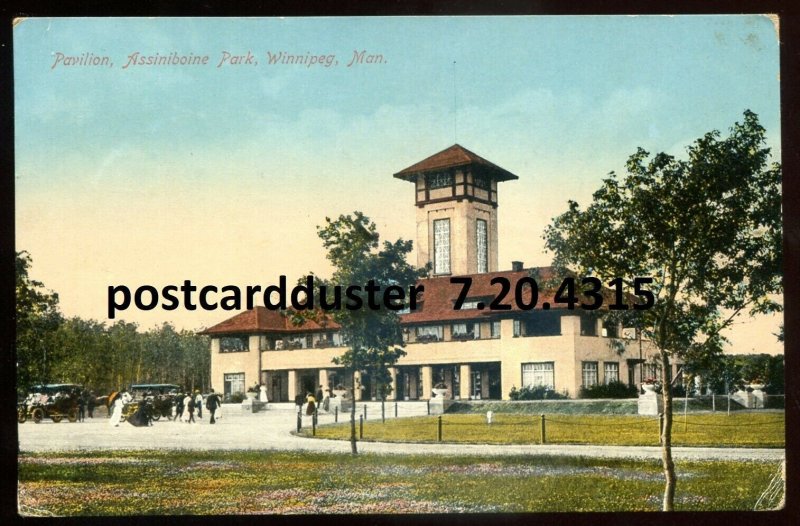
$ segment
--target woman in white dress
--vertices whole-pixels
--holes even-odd
[[[112,426],[118,426],[121,420],[123,407],[124,403],[122,397],[123,396],[116,396],[113,402],[113,406],[112,413],[109,423]]]

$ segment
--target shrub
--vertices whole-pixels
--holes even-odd
[[[638,389],[634,386],[629,386],[621,382],[617,381],[606,384],[598,384],[588,387],[581,387],[579,397],[589,399],[612,398],[635,398],[638,394]]]
[[[534,400],[557,399],[565,399],[569,397],[566,393],[561,394],[546,386],[527,386],[518,390],[514,388],[510,391],[509,396],[511,400]]]
[[[240,403],[244,400],[245,396],[243,393],[238,392],[229,395],[224,398],[224,402],[227,403]]]

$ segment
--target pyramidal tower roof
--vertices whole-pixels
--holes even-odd
[[[437,153],[394,174],[395,178],[411,181],[415,181],[419,175],[444,169],[455,167],[473,165],[482,167],[489,176],[498,181],[517,180],[518,176],[498,166],[458,144],[454,144],[448,148]]]

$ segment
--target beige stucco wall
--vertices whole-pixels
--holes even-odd
[[[211,386],[215,391],[220,393],[224,392],[224,375],[231,373],[245,373],[245,389],[260,381],[259,378],[259,338],[257,335],[249,336],[249,351],[243,352],[219,353],[220,343],[219,338],[211,338]]]
[[[554,362],[555,391],[567,390],[572,398],[578,395],[582,381],[582,361],[598,361],[598,382],[604,382],[604,362],[611,361],[619,363],[619,380],[626,384],[628,377],[627,358],[639,358],[639,341],[624,339],[625,349],[621,355],[609,346],[610,338],[580,336],[580,317],[567,315],[561,318],[561,336],[513,337],[513,320],[509,319],[501,321],[501,338],[464,341],[452,341],[407,344],[405,348],[407,355],[398,362],[398,366],[462,365],[495,362],[501,363],[501,396],[506,399],[512,386],[522,388],[522,364],[536,362]],[[261,352],[261,370],[270,371],[288,370],[295,371],[336,368],[331,360],[345,351],[345,347],[333,347]],[[212,338],[212,387],[222,393],[224,373],[245,372],[246,388],[259,380],[258,337],[253,335],[250,340],[251,351],[241,353],[219,353],[219,339]],[[642,349],[645,360],[655,352],[649,343],[644,342]],[[445,323],[445,337],[449,337],[449,325]],[[488,325],[483,335],[488,336]]]
[[[451,275],[473,274],[477,272],[477,258],[476,219],[487,220],[488,238],[488,272],[498,271],[498,236],[497,209],[489,205],[465,200],[460,202],[452,201],[430,204],[418,208],[416,213],[417,231],[416,243],[417,251],[417,266],[423,266],[429,262],[433,264],[433,249],[434,243],[433,220],[450,218],[450,251]]]

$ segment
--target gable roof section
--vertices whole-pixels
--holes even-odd
[[[394,174],[395,178],[411,181],[415,181],[418,175],[429,172],[457,166],[476,165],[487,169],[491,177],[499,181],[515,180],[519,177],[498,166],[458,144],[454,145]]]
[[[338,329],[339,325],[330,319],[324,324],[306,318],[299,327],[293,324],[290,316],[285,315],[281,312],[267,309],[263,305],[253,309],[242,312],[218,324],[199,332],[199,334],[210,335],[266,333],[273,332],[290,334],[297,333],[318,332]]]
[[[550,303],[549,310],[566,310],[568,305],[555,302],[554,298],[561,281],[553,288],[546,287],[544,283],[557,277],[552,267],[539,267],[516,271],[512,270],[459,276],[473,278],[466,301],[480,300],[485,303],[485,309],[468,309],[454,310],[454,304],[462,289],[462,284],[450,282],[450,276],[422,279],[416,284],[424,286],[424,292],[419,296],[417,310],[400,316],[402,325],[429,324],[474,320],[487,320],[488,315],[494,318],[527,312],[516,304],[515,291],[518,281],[524,277],[535,276],[538,289],[538,297],[534,311],[540,311],[544,302]],[[291,318],[278,311],[269,310],[262,306],[238,314],[200,333],[208,335],[268,333],[296,334],[340,329],[339,325],[329,318],[325,325],[312,320],[305,320],[301,326],[293,326]],[[489,305],[501,292],[501,286],[490,281],[497,277],[505,277],[510,283],[509,291],[500,303],[512,305],[510,310],[490,310]],[[600,293],[604,296],[603,311],[614,301],[614,292],[604,287]],[[525,285],[522,289],[522,302],[527,305],[531,299],[531,288]],[[582,288],[579,278],[575,278],[576,293],[580,301]],[[574,312],[578,313],[583,310],[577,304]],[[634,301],[635,297],[627,295],[629,301]]]

